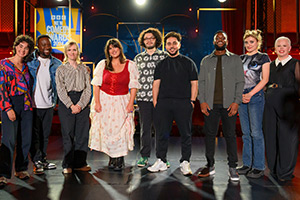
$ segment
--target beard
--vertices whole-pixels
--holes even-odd
[[[170,56],[174,56],[179,52],[179,48],[177,51],[173,53],[173,54],[168,51],[167,51]]]
[[[48,55],[43,52],[39,51],[38,53],[41,57],[48,58],[50,57],[51,53],[48,54]]]
[[[227,46],[227,44],[224,44],[224,45],[220,47],[216,44],[214,44],[215,49],[219,51],[225,50]]]
[[[150,50],[155,48],[155,45],[151,46],[145,46],[147,47],[145,48]]]

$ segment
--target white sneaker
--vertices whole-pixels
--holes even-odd
[[[187,161],[183,161],[180,165],[181,173],[182,171],[183,175],[191,175],[192,173],[190,166],[190,163]]]
[[[168,169],[166,163],[165,163],[160,159],[158,159],[153,165],[147,168],[150,172],[155,172],[164,171]]]

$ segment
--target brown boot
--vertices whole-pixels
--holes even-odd
[[[29,179],[30,176],[28,172],[26,171],[21,171],[19,172],[15,172],[15,176],[20,179],[23,180]]]

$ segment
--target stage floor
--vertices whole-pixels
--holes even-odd
[[[135,165],[139,157],[139,137],[136,137],[136,145],[134,151],[130,152],[125,158],[125,169],[120,172],[116,172],[107,168],[108,158],[105,154],[98,152],[89,152],[88,157],[88,163],[92,168],[92,172],[79,172],[66,176],[63,175],[61,166],[63,151],[61,136],[51,136],[48,151],[48,159],[52,162],[56,163],[58,167],[56,170],[50,170],[40,177],[32,173],[32,162],[29,170],[31,177],[29,180],[23,181],[13,177],[5,188],[0,191],[0,200],[23,199],[54,199],[67,199],[74,200],[78,199],[125,200],[130,199],[135,200],[176,199],[245,199],[263,200],[276,199],[300,199],[300,162],[298,161],[294,179],[290,182],[284,183],[280,183],[270,177],[267,169],[265,172],[265,177],[258,179],[249,179],[244,176],[240,176],[240,182],[232,182],[228,180],[228,171],[225,140],[222,138],[216,138],[216,173],[214,177],[203,179],[197,177],[198,170],[206,164],[204,153],[204,137],[193,137],[192,148],[191,167],[194,174],[188,177],[182,175],[179,168],[180,150],[180,137],[170,137],[168,156],[171,166],[167,171],[158,173],[149,173],[146,168],[139,168]],[[241,152],[242,146],[241,137],[237,137],[238,147],[239,164],[241,164]],[[155,155],[153,152],[150,161],[152,165],[155,161]]]

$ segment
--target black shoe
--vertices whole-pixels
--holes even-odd
[[[109,169],[114,169],[116,165],[116,158],[113,158],[109,157],[109,161],[108,166]]]
[[[242,165],[244,166],[238,167],[237,166],[237,171],[239,175],[245,175],[252,169],[250,167],[246,166]]]
[[[215,168],[214,166],[210,167],[207,166],[203,168],[202,169],[198,174],[198,177],[202,178],[204,177],[208,177],[215,174]]]
[[[121,171],[124,167],[125,166],[124,161],[124,157],[118,157],[117,159],[116,157],[116,162],[114,170],[117,171]]]
[[[34,166],[33,170],[34,174],[39,175],[45,174],[44,173],[44,167],[42,162],[40,161],[36,161],[35,163],[34,161]]]
[[[246,176],[249,178],[259,178],[263,176],[264,176],[264,170],[252,169],[252,170],[248,172]]]
[[[56,164],[48,162],[45,158],[44,160],[41,161],[45,170],[52,170],[57,168]]]

